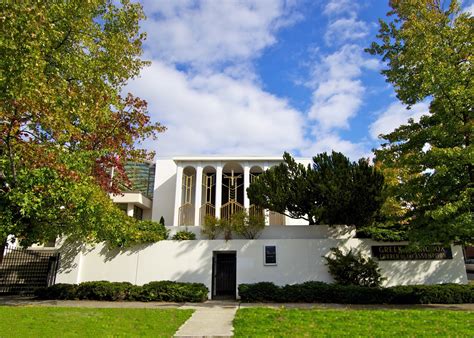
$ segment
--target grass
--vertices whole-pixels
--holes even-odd
[[[0,337],[101,337],[120,336],[125,337],[166,336],[171,337],[176,331],[192,314],[193,310],[162,309],[98,308],[71,308],[49,307],[0,307]]]
[[[440,336],[474,337],[474,313],[467,311],[437,310],[340,310],[292,309],[246,308],[238,310],[234,323],[234,336],[285,336],[289,337],[312,336],[370,336],[374,337],[387,336],[395,337],[404,336],[429,337]]]

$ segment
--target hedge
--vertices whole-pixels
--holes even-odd
[[[208,290],[204,284],[198,283],[186,283],[170,281],[161,281],[151,282],[142,286],[139,286],[126,282],[92,281],[78,284],[56,284],[49,287],[41,288],[36,290],[35,296],[40,299],[72,300],[76,299],[85,300],[114,301],[157,301],[180,302],[202,302],[207,300]]]
[[[445,284],[439,285],[419,285],[387,287],[389,288],[375,287],[347,286],[336,284],[329,284],[321,282],[307,282],[300,284],[278,286],[270,282],[262,282],[254,284],[240,284],[238,288],[241,300],[245,302],[295,302],[318,303],[363,304],[430,304],[434,303],[445,304],[474,303],[474,285]]]

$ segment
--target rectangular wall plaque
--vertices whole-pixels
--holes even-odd
[[[439,260],[452,259],[452,252],[450,247],[445,247],[437,245],[431,245],[415,249],[410,248],[406,245],[383,245],[379,246],[372,246],[372,256],[376,258],[381,261],[392,260]]]
[[[264,248],[264,265],[275,265],[277,264],[276,255],[276,246],[274,245],[265,245]]]

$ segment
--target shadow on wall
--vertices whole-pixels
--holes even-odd
[[[428,284],[451,283],[467,283],[467,277],[465,268],[463,263],[461,250],[459,246],[452,247],[453,255],[453,259],[440,260],[394,261],[380,261],[378,265],[382,268],[383,274],[387,279],[385,283],[387,286],[413,284]]]
[[[460,246],[452,246],[453,259],[437,260],[410,260],[388,261],[380,261],[374,257],[381,270],[382,276],[386,278],[383,282],[384,286],[419,284],[461,283],[467,283],[467,279],[462,256],[462,251]],[[370,240],[364,240],[354,239],[348,241],[348,245],[368,256],[372,257],[371,250],[371,245],[407,245],[407,242],[377,242]]]
[[[177,258],[181,256],[185,256],[192,252],[194,264],[189,268],[181,268],[174,273],[171,277],[174,280],[185,282],[200,282],[205,284],[209,287],[209,291],[211,294],[212,280],[212,264],[213,252],[215,249],[215,245],[210,245],[209,241],[180,241],[178,244],[178,248],[175,252],[174,256]]]
[[[151,246],[155,244],[153,243],[146,243],[142,244],[136,245],[126,248],[116,248],[112,249],[108,248],[105,244],[103,244],[100,251],[100,255],[104,258],[104,262],[107,262],[111,261],[115,259],[119,256],[125,255],[130,256],[135,255],[139,255],[142,251]],[[89,250],[93,250],[93,248]]]
[[[109,250],[101,243],[96,248],[90,247],[86,248],[76,242],[65,243],[62,248],[61,271],[66,274],[74,270],[82,270],[81,275],[91,278],[98,276],[102,278],[121,278],[127,276],[138,284],[143,284],[153,280],[172,280],[184,282],[200,282],[206,284],[211,292],[212,278],[212,265],[213,251],[237,251],[237,284],[270,281],[280,285],[299,283],[312,280],[328,282],[332,282],[324,257],[329,253],[332,247],[351,248],[366,255],[371,255],[371,245],[386,245],[402,243],[385,243],[356,239],[344,239],[246,240],[227,240],[214,240],[162,241],[158,243],[139,245],[126,249]],[[453,260],[385,261],[378,262],[385,280],[384,285],[389,286],[399,284],[428,284],[453,282],[466,283],[466,276],[460,247],[453,247]],[[263,260],[264,245],[277,245],[277,266],[265,266]],[[86,265],[79,266],[77,257],[80,252],[85,256],[95,257]],[[81,260],[84,265],[88,260]]]
[[[81,251],[87,250],[81,242],[68,239],[66,239],[60,247],[60,263],[58,271],[60,273],[70,273],[74,270],[79,268],[77,258],[81,253]]]

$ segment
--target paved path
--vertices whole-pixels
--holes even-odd
[[[278,308],[282,307],[291,308],[296,308],[333,309],[425,309],[456,310],[474,311],[474,303],[464,304],[421,304],[399,305],[360,305],[321,303],[241,303],[237,301],[217,301],[213,300],[202,303],[143,302],[127,301],[99,301],[77,300],[36,300],[32,298],[13,296],[0,296],[0,306],[47,306],[70,307],[112,308],[190,308],[194,309],[203,308],[215,308],[231,306],[238,308],[255,307],[263,307]]]
[[[230,305],[231,304],[223,306],[205,307],[183,306],[182,308],[188,308],[196,310],[192,315],[178,330],[175,335],[177,337],[213,337],[217,336],[224,337],[229,337],[233,336],[233,320],[238,307],[236,304]]]

